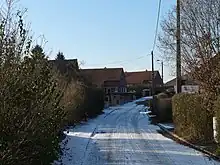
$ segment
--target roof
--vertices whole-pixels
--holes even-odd
[[[197,83],[191,79],[188,75],[184,75],[180,78],[183,80],[184,80],[186,85],[197,85]],[[176,78],[173,79],[165,83],[164,85],[168,87],[171,86],[175,86],[176,84]]]
[[[80,70],[83,76],[86,77],[91,83],[96,85],[100,87],[104,84],[104,82],[109,84],[113,83],[113,84],[118,82],[116,81],[120,81],[121,77],[121,75],[123,72],[123,68],[99,68],[95,69],[82,69]]]
[[[149,71],[145,70],[147,71],[132,72],[125,72],[126,78],[127,83],[130,84],[141,84],[145,81],[151,81],[152,79],[152,71]],[[154,71],[154,76],[159,73],[158,71]]]

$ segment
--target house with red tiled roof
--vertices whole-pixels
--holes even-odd
[[[130,72],[125,72],[127,84],[129,86],[143,85],[147,86],[151,86],[152,82],[152,71],[147,71],[146,69],[146,71]],[[163,81],[160,75],[159,71],[154,71],[154,77],[155,87],[159,87],[163,85]]]
[[[126,80],[128,88],[129,87],[135,87],[139,86],[144,87],[148,94],[146,95],[149,95],[151,90],[152,82],[152,71],[151,71],[146,70],[146,71],[129,72],[125,72]],[[163,81],[160,75],[159,71],[154,71],[154,78],[155,88],[164,86],[163,85]]]
[[[126,98],[129,97],[130,99],[130,95],[132,95],[127,92],[127,84],[124,71],[123,68],[97,68],[93,69],[82,69],[80,70],[82,74],[86,79],[89,82],[95,87],[100,88],[102,88],[105,94],[105,102],[107,106],[110,105],[115,105],[122,104],[128,100],[130,100]]]

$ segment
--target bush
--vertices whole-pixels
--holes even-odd
[[[168,98],[168,94],[164,93],[160,93],[156,95],[156,97],[157,99]]]
[[[1,9],[0,12],[0,98],[0,165],[10,165],[14,164],[19,165],[45,165],[50,164],[53,160],[58,158],[60,147],[59,149],[60,136],[64,127],[68,124],[72,124],[82,119],[87,110],[92,117],[101,112],[104,102],[101,97],[101,93],[95,89],[90,92],[86,92],[90,88],[81,82],[77,83],[79,79],[74,79],[64,76],[71,76],[78,78],[78,74],[70,70],[72,67],[65,68],[69,74],[65,75],[54,74],[47,58],[44,53],[42,48],[37,45],[30,53],[31,43],[31,38],[28,37],[28,32],[24,27],[24,23],[22,19],[23,12],[13,13],[11,4],[11,1],[6,1],[6,10],[3,14]]]
[[[217,126],[216,130],[217,132],[217,141],[220,142],[220,97],[218,97],[218,98],[214,104],[214,110],[216,118],[217,124],[216,122]]]
[[[159,122],[171,122],[172,120],[172,98],[158,98],[160,99],[155,99],[156,111],[157,118]]]
[[[57,88],[55,79],[51,73],[47,61],[44,57],[37,54],[30,57],[26,57],[19,65],[5,66],[5,68],[0,70],[1,79],[0,84],[0,120],[1,140],[0,138],[1,147],[0,154],[1,160],[4,165],[15,164],[47,164],[58,156],[59,140],[58,134],[60,130],[64,125],[63,120],[65,114],[63,110],[59,105],[59,102],[62,96],[62,92]]]
[[[175,133],[180,136],[189,141],[194,142],[210,142],[210,140],[213,140],[213,135],[210,130],[214,129],[207,123],[213,118],[209,118],[206,110],[203,105],[203,99],[201,95],[197,94],[190,94],[182,93],[174,96],[172,100],[173,114],[173,119],[175,127]]]
[[[104,108],[104,94],[102,90],[101,89],[95,88],[90,87],[90,88],[87,89],[87,94],[85,102],[84,106],[85,104],[85,111],[88,115],[88,117],[95,117],[100,114],[101,114]]]
[[[159,93],[159,94],[154,96],[154,99],[155,107],[153,110],[152,105],[153,107],[152,100],[149,102],[150,109],[152,112],[152,114],[156,115],[156,117],[157,121],[162,122],[168,122],[172,121],[172,103],[171,99],[168,94],[164,93]]]

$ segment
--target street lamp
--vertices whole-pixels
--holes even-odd
[[[158,60],[156,61],[161,62],[161,72],[162,76],[161,74],[162,80],[162,84],[163,82],[163,65],[164,65],[162,60]]]

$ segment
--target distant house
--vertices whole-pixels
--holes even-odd
[[[182,87],[181,90],[182,92],[193,93],[199,91],[199,86],[197,82],[193,80],[190,76],[187,75],[183,75],[181,78],[182,82],[181,83]],[[164,86],[168,89],[174,89],[172,90],[176,91],[176,78],[173,79],[165,83]]]
[[[146,88],[143,91],[147,93],[143,95],[150,95],[151,88],[152,84],[152,71],[149,71],[145,70],[147,71],[130,72],[125,72],[127,84],[128,87],[132,87],[139,86]],[[154,71],[154,79],[155,87],[162,87],[163,85],[163,81],[160,75],[159,71]]]
[[[126,78],[126,79],[128,86],[133,86],[140,85],[151,86],[152,82],[152,71],[149,71],[145,70],[147,71],[131,72],[125,72]],[[163,85],[163,82],[161,77],[159,71],[154,71],[154,80],[156,88],[157,86],[159,87]]]
[[[103,89],[103,90],[105,94],[105,104],[107,105],[105,106],[122,104],[127,101],[130,100],[130,95],[127,91],[127,83],[125,78],[125,74],[123,68],[100,68],[96,69],[82,69],[80,70],[82,74],[87,80],[87,81],[91,82],[93,86],[99,88]]]

